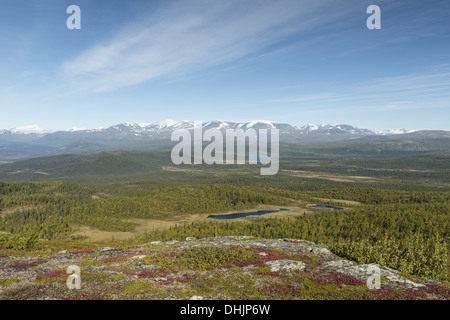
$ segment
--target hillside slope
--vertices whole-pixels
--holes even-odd
[[[0,261],[0,300],[48,299],[67,300],[91,299],[118,300],[130,299],[173,300],[253,300],[344,299],[349,300],[371,299],[375,300],[434,299],[449,299],[449,287],[436,281],[412,279],[407,275],[379,265],[359,265],[355,262],[341,259],[330,252],[325,245],[320,246],[308,241],[289,239],[271,240],[240,236],[228,236],[199,239],[189,238],[184,241],[157,241],[133,247],[122,247],[115,243],[109,243],[112,247],[91,246],[83,249],[68,249],[55,253],[31,256],[1,256]],[[68,289],[67,284],[68,275],[65,271],[70,265],[80,267],[80,289]],[[369,267],[379,269],[381,281],[378,286],[375,277],[369,282]]]

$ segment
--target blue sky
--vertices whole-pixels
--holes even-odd
[[[218,120],[241,121],[264,119],[301,126],[307,123],[343,123],[370,129],[406,128],[411,129],[450,129],[450,2],[445,0],[417,1],[413,0],[347,0],[343,1],[323,0],[308,1],[298,0],[182,0],[178,1],[46,0],[1,0],[0,8],[0,129],[7,129],[31,125],[37,125],[48,130],[107,127],[124,121],[150,123],[166,119],[201,121]],[[68,30],[66,8],[73,3],[81,8],[81,30]],[[381,8],[381,30],[368,30],[366,8],[373,3]]]

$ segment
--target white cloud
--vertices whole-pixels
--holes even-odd
[[[86,89],[94,91],[107,91],[141,83],[152,79],[164,77],[174,77],[238,59],[262,50],[301,30],[313,28],[325,19],[318,9],[322,9],[332,2],[328,0],[320,1],[278,0],[230,0],[224,1],[184,0],[174,2],[155,13],[144,14],[141,20],[128,26],[113,39],[97,45],[80,54],[75,58],[63,64],[62,71],[66,77],[77,80]]]
[[[284,97],[270,100],[265,102],[271,103],[284,104],[296,104],[311,108],[314,108],[314,112],[328,112],[333,109],[334,112],[351,111],[357,109],[360,111],[380,111],[416,109],[437,107],[435,108],[449,107],[450,95],[450,72],[443,70],[439,72],[434,67],[432,70],[418,74],[408,74],[392,77],[385,77],[359,83],[351,83],[341,86],[336,86],[325,91],[310,93],[289,97]],[[341,106],[344,102],[345,106]],[[355,105],[353,108],[351,104]]]

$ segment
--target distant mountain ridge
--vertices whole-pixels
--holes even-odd
[[[114,125],[107,128],[89,129],[71,129],[63,131],[49,132],[37,126],[30,126],[11,129],[0,130],[0,141],[12,141],[33,142],[50,146],[64,145],[87,139],[89,142],[96,143],[121,140],[128,138],[135,141],[137,136],[137,138],[165,139],[170,136],[173,131],[177,129],[185,129],[192,130],[195,124],[195,121],[177,121],[170,119],[149,124],[141,122],[142,123],[126,122]],[[309,123],[301,127],[294,126],[286,123],[281,123],[265,120],[258,120],[242,122],[222,121],[215,120],[202,123],[203,130],[215,128],[220,130],[233,129],[279,129],[281,135],[285,138],[294,138],[295,135],[304,139],[305,135],[313,136],[334,135],[339,135],[339,141],[347,135],[349,139],[364,136],[382,136],[396,134],[403,134],[413,132],[412,130],[401,129],[383,130],[378,130],[362,129],[346,124],[323,124],[317,125]]]
[[[0,130],[0,160],[6,161],[33,157],[71,153],[75,154],[117,150],[137,150],[142,151],[167,150],[173,143],[170,139],[173,131],[177,129],[193,130],[196,121],[178,121],[169,119],[153,123],[135,122],[125,122],[105,128],[89,129],[70,129],[63,131],[49,132],[37,126],[29,126],[6,130]],[[225,133],[227,129],[241,129],[245,131],[249,129],[278,129],[280,134],[280,142],[300,144],[368,143],[390,143],[401,141],[401,149],[407,146],[408,150],[437,151],[447,151],[450,147],[450,131],[427,130],[419,131],[402,129],[380,130],[374,130],[359,128],[345,124],[323,124],[317,125],[309,123],[301,127],[288,124],[265,120],[258,120],[239,122],[214,120],[201,123],[203,131],[210,129],[218,129]],[[432,141],[433,148],[427,147],[428,141]],[[439,145],[436,149],[436,140],[439,140]]]

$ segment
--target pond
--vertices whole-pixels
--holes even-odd
[[[208,218],[220,220],[227,220],[241,218],[249,216],[260,216],[266,214],[278,212],[283,211],[287,211],[290,209],[280,209],[278,210],[262,210],[255,212],[236,213],[232,214],[216,215],[212,215],[208,216]]]
[[[308,208],[325,209],[341,210],[344,208],[330,206],[324,205],[315,205],[311,206],[307,206]]]

